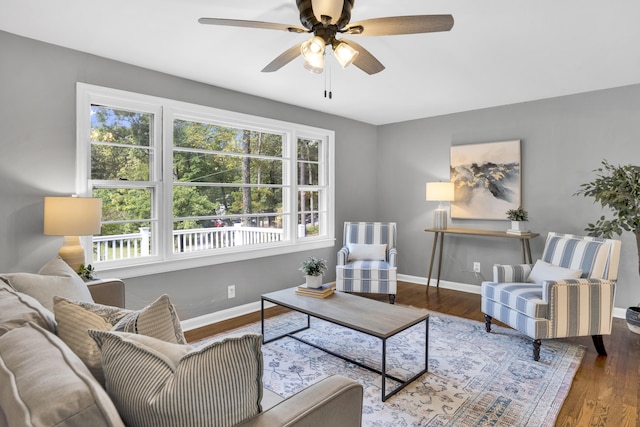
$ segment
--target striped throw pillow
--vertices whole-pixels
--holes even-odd
[[[169,342],[177,344],[185,344],[186,340],[183,335],[179,320],[174,308],[167,294],[162,296],[140,310],[135,311],[93,303],[74,301],[59,297],[54,297],[54,312],[57,323],[57,334],[74,352],[85,364],[100,383],[104,384],[104,377],[102,369],[100,351],[94,340],[87,333],[88,329],[123,331],[146,335]]]
[[[106,390],[128,427],[222,427],[235,425],[259,413],[261,409],[263,363],[261,349],[261,335],[251,334],[229,338],[194,349],[187,345],[171,344],[146,336],[117,332],[90,330],[89,335],[96,341],[102,352],[102,362],[106,380]]]

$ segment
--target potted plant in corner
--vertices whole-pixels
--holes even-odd
[[[314,289],[322,287],[323,275],[325,270],[327,269],[326,260],[320,258],[314,257],[310,257],[303,261],[299,270],[305,274],[306,286]]]
[[[597,176],[593,181],[582,184],[579,191],[574,194],[594,198],[594,202],[598,202],[604,208],[611,209],[614,218],[608,219],[603,215],[593,224],[589,224],[585,230],[591,236],[598,237],[611,238],[613,234],[620,235],[626,230],[635,234],[639,261],[640,263],[640,166],[633,165],[615,166],[603,159],[602,166],[594,171]],[[628,326],[631,331],[640,334],[640,307],[631,307],[627,309],[626,316]]]
[[[523,209],[521,206],[516,209],[509,209],[506,213],[507,217],[511,222],[511,228],[507,232],[519,234],[529,232],[526,229],[525,224],[528,220],[528,212]]]

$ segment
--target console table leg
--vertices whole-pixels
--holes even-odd
[[[444,241],[444,233],[442,232],[438,234],[440,234],[440,239],[439,260],[438,266],[437,281],[437,287],[439,290],[439,285],[441,270],[442,260]]]
[[[526,250],[528,258],[528,262],[529,264],[533,264],[530,245],[529,239],[525,239],[525,242]]]
[[[439,233],[436,232],[434,235],[434,239],[433,244],[431,256],[429,268],[428,278],[427,285],[427,292],[430,285],[431,276],[432,272],[435,255],[436,251],[438,236]]]

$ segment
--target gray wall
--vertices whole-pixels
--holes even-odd
[[[336,182],[351,182],[349,187],[339,185],[336,189],[336,224],[341,224],[346,220],[372,220],[376,218],[377,195],[375,187],[376,170],[365,166],[376,163],[377,130],[374,126],[222,89],[12,35],[5,32],[0,33],[0,272],[35,272],[49,259],[55,256],[62,243],[62,238],[43,235],[43,197],[50,195],[69,195],[75,191],[75,151],[76,81],[195,103],[235,111],[335,130],[336,150]],[[181,318],[185,319],[258,300],[261,293],[299,284],[302,279],[298,269],[300,261],[312,253],[307,252],[127,279],[127,306],[140,307],[166,292],[176,305]],[[336,247],[312,252],[330,261],[328,280],[335,280]],[[231,284],[236,284],[236,299],[226,300],[226,287]],[[342,226],[338,225],[336,232],[336,240],[342,242]]]
[[[522,139],[524,207],[530,212],[530,228],[544,235],[551,230],[581,234],[585,224],[601,213],[588,199],[571,196],[581,183],[591,179],[591,172],[604,157],[614,163],[638,163],[640,159],[640,85],[630,87],[407,122],[378,127],[222,89],[0,32],[0,243],[0,272],[35,271],[57,253],[62,239],[43,235],[43,196],[72,194],[75,189],[75,83],[82,82],[169,98],[336,130],[336,247],[313,252],[330,262],[329,281],[334,279],[335,252],[342,238],[342,223],[346,220],[393,220],[399,223],[400,273],[425,278],[433,238],[422,231],[431,224],[434,205],[424,201],[424,182],[448,178],[450,145],[513,139]],[[311,253],[301,253],[127,279],[128,307],[140,307],[163,293],[169,294],[184,319],[259,300],[259,294],[300,283],[299,262]],[[442,279],[478,285],[482,278],[466,271],[474,260],[482,263],[482,277],[490,278],[490,266],[496,262],[519,262],[518,243],[491,238],[449,238],[447,242],[446,261]],[[628,233],[624,237],[617,307],[640,303],[640,290],[634,239]],[[501,229],[509,227],[506,221],[456,221],[452,225]],[[541,254],[543,238],[532,241],[534,259]],[[235,283],[237,298],[226,300],[226,286]]]
[[[392,217],[399,222],[399,271],[410,276],[426,277],[433,235],[422,230],[431,226],[436,202],[425,202],[424,183],[449,178],[449,149],[453,145],[520,139],[522,151],[522,185],[523,207],[529,212],[530,228],[542,235],[531,242],[534,261],[541,256],[546,234],[550,231],[583,234],[585,226],[605,213],[589,199],[573,195],[582,183],[592,180],[595,176],[593,172],[604,158],[614,164],[640,164],[640,85],[613,89],[443,116],[381,126],[378,131],[380,218]],[[478,284],[491,277],[491,266],[495,263],[517,263],[522,261],[518,241],[492,238],[446,236],[442,279],[462,283]],[[622,252],[616,306],[625,307],[640,303],[640,278],[638,274],[638,259],[634,235],[626,232],[622,237]],[[453,220],[451,226],[505,230],[510,227],[508,221]],[[471,273],[473,261],[481,262],[481,276]]]

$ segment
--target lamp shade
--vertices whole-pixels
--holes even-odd
[[[335,57],[343,68],[345,68],[350,65],[354,61],[359,52],[344,42],[339,42],[333,49]]]
[[[101,232],[101,222],[102,200],[98,198],[64,197],[45,197],[44,204],[44,234],[58,236],[78,236],[98,234]]]
[[[450,182],[430,182],[426,184],[426,201],[454,201],[454,183]]]

